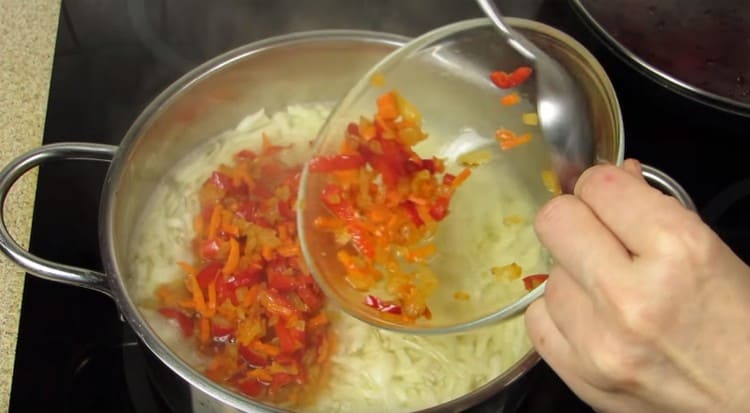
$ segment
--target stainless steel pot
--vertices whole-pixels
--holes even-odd
[[[270,114],[292,103],[337,100],[371,65],[404,42],[406,38],[388,34],[358,31],[317,31],[282,36],[250,44],[213,59],[190,72],[161,93],[139,116],[118,146],[81,143],[66,143],[46,145],[18,157],[0,172],[0,205],[4,203],[10,188],[19,177],[35,166],[52,160],[89,160],[111,162],[102,192],[99,216],[99,237],[104,273],[48,261],[24,251],[8,234],[3,215],[0,226],[0,250],[31,274],[47,279],[91,289],[111,296],[116,302],[122,314],[149,350],[167,366],[217,405],[247,411],[280,411],[274,407],[251,400],[208,379],[175,355],[146,322],[132,298],[133,273],[127,260],[131,237],[150,195],[168,170],[200,143],[235,125],[247,114],[265,108]],[[589,53],[568,36],[539,23],[514,19],[510,23],[530,35],[533,40],[548,44],[565,64],[575,65],[583,82],[588,85],[599,138],[598,145],[601,160],[613,163],[622,162],[623,146],[622,125],[619,107],[611,85],[602,69]],[[428,411],[460,411],[481,401],[501,390],[528,371],[540,358],[530,350],[526,355],[488,384],[466,395],[430,409]],[[661,177],[662,185],[685,202],[690,200],[679,186],[657,171],[646,169],[652,176]]]

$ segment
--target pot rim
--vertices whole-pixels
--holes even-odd
[[[163,111],[163,107],[193,85],[238,61],[272,48],[313,41],[355,41],[401,46],[410,39],[404,36],[381,32],[357,30],[316,30],[299,32],[268,38],[239,47],[218,56],[194,68],[165,89],[145,107],[126,133],[112,161],[104,183],[99,211],[99,244],[105,272],[108,276],[111,294],[124,318],[132,327],[139,338],[159,360],[194,387],[223,403],[244,411],[266,411],[285,412],[285,410],[253,400],[210,380],[176,355],[159,337],[145,320],[129,295],[119,271],[121,264],[117,257],[113,240],[115,207],[118,201],[118,189],[125,167],[140,135]],[[448,406],[461,406],[465,408],[492,395],[499,390],[516,381],[541,360],[532,347],[527,353],[501,374],[473,391],[424,410],[430,412],[444,409]],[[509,22],[518,28],[540,31],[557,38],[572,46],[604,74],[602,80],[611,100],[619,128],[617,137],[618,157],[612,161],[620,165],[624,154],[622,123],[620,108],[611,83],[601,67],[592,55],[574,39],[556,29],[538,22],[516,18],[508,18]],[[480,25],[490,20],[480,18],[454,23]]]

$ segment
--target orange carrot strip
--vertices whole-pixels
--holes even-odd
[[[378,116],[384,120],[389,120],[396,119],[399,115],[398,106],[395,94],[392,92],[390,92],[380,96],[377,100]]]
[[[500,101],[503,106],[512,106],[518,104],[521,100],[519,95],[515,92],[513,92],[503,97]]]
[[[325,314],[321,312],[317,315],[309,320],[307,323],[307,327],[310,329],[314,329],[321,326],[328,324],[329,321]]]
[[[208,235],[208,239],[215,239],[221,222],[222,216],[222,209],[221,204],[216,204],[213,209],[211,217],[209,222]]]
[[[194,276],[196,273],[196,269],[192,266],[189,264],[182,261],[179,261],[177,264],[179,265],[185,274],[186,275],[190,276]]]
[[[287,244],[289,245],[284,245],[277,248],[277,251],[280,256],[287,258],[298,256],[300,251],[299,252],[299,247],[295,244]]]
[[[255,284],[248,290],[243,299],[242,303],[242,307],[246,308],[250,307],[254,304],[257,299],[258,293],[262,286],[261,284]]]
[[[527,133],[514,139],[501,142],[500,145],[502,150],[508,150],[529,142],[531,139],[531,134]]]
[[[190,281],[192,289],[193,298],[196,311],[197,311],[203,315],[207,315],[208,312],[207,309],[203,293],[197,281],[196,277],[190,275]]]
[[[234,238],[230,238],[230,247],[229,252],[226,263],[222,269],[222,273],[227,276],[233,273],[237,269],[239,262],[240,249],[238,241]]]
[[[451,184],[452,188],[456,188],[459,186],[471,175],[471,171],[469,168],[465,168],[462,172],[458,174]]]
[[[209,319],[204,317],[200,319],[200,342],[205,345],[209,343],[210,337],[210,323]]]
[[[280,353],[280,349],[273,345],[265,343],[259,340],[254,340],[251,345],[253,349],[264,354],[271,356],[275,356]]]
[[[217,294],[215,281],[209,284],[208,289],[208,301],[207,305],[208,309],[208,313],[212,316],[216,313],[217,303]]]

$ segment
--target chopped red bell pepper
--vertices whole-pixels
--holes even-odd
[[[245,360],[250,366],[258,368],[259,367],[263,367],[268,365],[268,359],[264,356],[257,353],[248,347],[240,345],[238,348],[239,353]]]
[[[446,185],[450,186],[456,178],[456,176],[448,173],[446,173],[443,177],[442,183],[445,185]]]
[[[352,244],[359,253],[369,258],[373,258],[375,255],[375,251],[374,242],[367,230],[365,230],[362,226],[355,223],[352,223],[347,226],[347,231],[351,238]]]
[[[347,125],[347,132],[352,135],[359,137],[361,137],[359,129],[359,126],[355,123],[352,122]]]
[[[216,258],[216,254],[220,251],[220,245],[216,239],[212,239],[210,240],[205,240],[200,243],[200,250],[199,255],[204,259],[211,260]]]
[[[272,382],[271,380],[270,388],[275,390],[287,385],[296,381],[296,376],[290,374],[282,373],[277,373],[272,376]]]
[[[544,282],[548,278],[548,274],[536,274],[523,277],[523,281],[525,289],[529,291],[533,290]]]
[[[278,209],[279,213],[283,218],[288,220],[292,220],[296,218],[293,210],[291,206],[289,201],[283,201],[283,200],[278,202]]]
[[[297,286],[297,282],[295,277],[288,275],[276,270],[270,269],[267,271],[268,283],[269,287],[273,288],[281,292],[285,292],[294,290]]]
[[[329,184],[322,190],[322,199],[324,203],[333,214],[344,222],[351,222],[356,220],[356,212],[354,206],[346,200],[342,198],[342,192],[340,187],[334,184]]]
[[[291,354],[304,347],[304,332],[291,328],[286,327],[283,322],[277,322],[274,326],[274,330],[279,340],[279,346],[282,353]]]
[[[490,74],[491,81],[499,88],[506,89],[515,87],[525,82],[532,74],[532,68],[525,66],[519,67],[509,74],[509,73],[502,71],[495,71]]]
[[[222,317],[213,317],[211,321],[211,334],[215,342],[225,342],[231,339],[235,332],[235,327],[228,321]]]
[[[216,280],[217,276],[220,272],[223,266],[223,264],[219,262],[210,262],[203,267],[199,272],[196,277],[197,281],[199,285],[204,291],[208,289],[210,283]]]
[[[419,228],[424,225],[424,221],[419,214],[416,205],[411,201],[406,201],[400,205],[405,209],[415,226]]]
[[[309,161],[308,167],[310,172],[315,173],[324,173],[337,171],[352,170],[358,169],[365,164],[365,160],[361,155],[353,154],[339,154],[341,155],[323,156],[318,156]]]
[[[223,173],[218,171],[214,171],[209,179],[210,183],[218,188],[223,190],[229,195],[236,195],[241,194],[247,191],[247,186],[243,183],[238,185],[234,185],[233,179],[229,176]]]
[[[323,298],[314,292],[312,288],[306,285],[298,285],[296,290],[297,294],[300,298],[310,309],[310,311],[314,312],[318,310],[322,307],[323,302]]]
[[[402,314],[402,310],[400,306],[394,303],[382,300],[376,296],[370,295],[366,295],[364,303],[367,305],[381,312],[399,315]]]
[[[280,294],[273,290],[263,290],[258,293],[258,300],[260,303],[269,313],[278,315],[284,318],[288,318],[298,313],[296,307]]]
[[[169,319],[176,320],[182,331],[184,337],[188,337],[192,336],[193,332],[194,326],[193,322],[187,314],[178,309],[167,307],[163,307],[158,310],[161,315]]]
[[[239,383],[238,387],[241,392],[248,395],[252,397],[256,397],[261,395],[265,387],[264,385],[253,378],[249,378]]]
[[[234,159],[238,162],[240,162],[249,161],[254,159],[257,158],[257,154],[254,152],[250,150],[241,150],[234,155]]]
[[[242,202],[236,212],[236,215],[251,223],[267,228],[273,228],[273,226],[265,216],[261,209],[260,203],[256,201],[247,200]],[[261,188],[263,185],[257,185],[255,189]]]
[[[450,200],[445,197],[440,197],[435,200],[429,211],[430,216],[437,221],[440,221],[446,217],[448,213],[448,208]]]

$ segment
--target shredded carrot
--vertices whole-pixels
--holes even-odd
[[[270,344],[266,344],[259,340],[254,340],[251,345],[254,349],[261,353],[271,356],[277,356],[280,352],[279,348]]]
[[[216,239],[217,235],[222,216],[222,208],[220,204],[214,206],[209,223],[208,234],[208,239]]]
[[[195,268],[191,265],[180,260],[177,264],[180,266],[183,271],[185,275],[191,276],[195,276],[196,272]]]
[[[217,295],[215,282],[211,282],[208,287],[208,295],[207,312],[211,317],[215,314],[217,306]]]
[[[502,97],[500,101],[502,105],[506,106],[510,106],[518,104],[521,100],[521,99],[518,93],[514,92],[509,94]]]
[[[200,340],[201,344],[205,345],[209,343],[210,337],[210,322],[209,318],[200,318]]]
[[[329,321],[325,314],[321,313],[319,314],[308,321],[308,328],[313,329],[326,325]]]
[[[243,150],[234,155],[232,165],[221,165],[204,182],[198,194],[201,210],[193,219],[193,262],[177,262],[184,276],[183,280],[158,287],[154,293],[161,306],[159,311],[162,316],[176,318],[185,335],[201,354],[212,360],[205,370],[207,377],[261,400],[284,400],[287,404],[298,398],[307,383],[320,381],[329,353],[322,349],[331,331],[325,315],[325,297],[310,275],[301,257],[294,213],[302,164],[288,165],[281,161],[279,154],[290,146],[275,146],[269,136],[263,133],[261,150]],[[357,185],[359,177],[346,177],[350,185]]]
[[[518,136],[514,133],[506,129],[500,129],[496,131],[496,139],[500,145],[502,150],[507,150],[511,149],[528,142],[531,140],[531,134],[528,133]]]
[[[471,174],[472,173],[470,169],[466,168],[458,175],[457,175],[452,183],[452,187],[455,188],[459,187]]]
[[[239,263],[240,252],[239,244],[235,238],[230,238],[230,245],[229,254],[226,262],[222,270],[223,274],[228,275],[233,273],[236,269]]]

